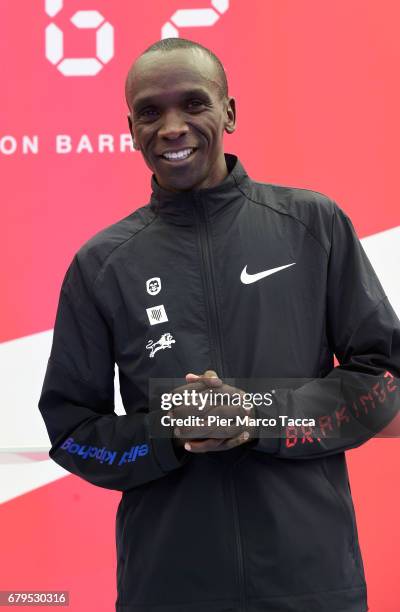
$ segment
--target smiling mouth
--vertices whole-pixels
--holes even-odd
[[[160,160],[161,159],[168,164],[176,165],[180,165],[187,161],[187,160],[191,159],[197,150],[198,149],[192,148],[190,152],[183,155],[177,156],[173,156],[168,158],[163,155],[160,156]],[[190,149],[186,149],[187,152]]]

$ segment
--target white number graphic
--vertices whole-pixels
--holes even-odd
[[[53,22],[46,27],[45,36],[45,50],[46,58],[65,76],[95,76],[114,55],[114,28],[109,22],[104,20],[103,14],[95,10],[82,10],[74,13],[70,21],[77,27],[83,29],[96,29],[96,57],[82,58],[64,58],[63,31]],[[179,37],[179,27],[198,27],[213,26],[228,9],[230,0],[211,0],[212,8],[196,9],[178,9],[161,28],[161,38],[174,37]],[[63,9],[63,0],[45,0],[45,10],[48,16],[53,17]]]
[[[194,27],[211,26],[215,24],[223,13],[227,11],[229,7],[229,0],[211,0],[211,5],[215,8],[195,9],[179,9],[170,17],[170,21],[168,21],[161,27],[161,37],[162,39],[170,37],[179,37],[179,32],[178,27]]]
[[[114,27],[107,21],[105,21],[103,15],[97,11],[93,10],[82,10],[74,13],[71,20],[75,27],[83,29],[96,29],[96,57],[82,58],[64,58],[63,32],[58,26],[52,23],[46,27],[45,36],[45,48],[46,58],[65,76],[94,76],[111,60],[114,54]],[[63,0],[45,0],[45,12],[51,17],[53,17],[63,9]]]

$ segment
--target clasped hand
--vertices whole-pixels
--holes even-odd
[[[211,401],[203,402],[197,401],[174,407],[170,409],[170,414],[173,419],[197,416],[202,419],[202,424],[193,424],[174,426],[174,432],[175,444],[183,445],[187,451],[195,452],[224,451],[249,441],[255,438],[255,428],[244,424],[238,424],[236,416],[254,418],[254,407],[244,408],[241,401],[238,405],[231,405],[230,401],[225,405],[216,401],[221,402],[221,393],[224,397],[238,395],[242,399],[245,392],[241,390],[226,384],[219,378],[215,371],[209,370],[202,375],[190,373],[186,375],[187,384],[174,389],[171,393],[182,394],[186,391],[194,391],[198,394],[206,395]],[[217,417],[211,425],[209,416]],[[202,409],[198,410],[200,404]],[[214,391],[218,395],[213,395]]]

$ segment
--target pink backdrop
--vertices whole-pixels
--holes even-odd
[[[1,227],[2,231],[0,266],[2,289],[0,342],[10,341],[53,328],[61,280],[74,253],[91,235],[148,202],[151,175],[139,154],[129,149],[124,90],[125,75],[135,56],[162,36],[162,28],[178,9],[212,8],[211,0],[152,0],[129,2],[122,0],[64,0],[64,7],[53,17],[45,13],[45,0],[0,0],[0,64],[2,91],[0,98]],[[314,189],[333,197],[352,219],[360,239],[400,225],[400,209],[397,196],[400,90],[398,76],[400,49],[400,4],[394,0],[338,0],[329,3],[316,0],[233,0],[219,3],[214,25],[177,27],[180,36],[208,45],[222,60],[237,107],[237,132],[225,137],[225,151],[238,154],[250,176],[256,180]],[[114,519],[120,493],[94,487],[72,475],[11,499],[0,508],[2,562],[0,589],[69,589],[71,610],[104,612],[114,609],[115,583]],[[399,503],[399,439],[378,439],[347,453],[367,580],[370,612],[397,612],[400,608],[397,516]],[[96,36],[107,21],[97,48],[101,68],[96,75],[65,76],[58,67],[64,58],[96,58]],[[98,11],[103,18],[99,27],[75,28],[70,17],[80,11]],[[62,54],[55,36],[45,45],[45,28],[54,23],[64,35]],[[103,141],[114,142],[114,150],[99,151],[99,135],[110,135]],[[59,135],[70,136],[71,150],[56,148]],[[36,152],[23,151],[23,136],[36,140]],[[1,419],[7,419],[7,406],[3,406]]]

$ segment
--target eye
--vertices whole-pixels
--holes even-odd
[[[158,112],[154,107],[148,107],[138,112],[139,117],[142,117],[146,119],[150,119],[155,117],[155,114],[159,113]],[[187,107],[192,107],[192,110],[196,110],[205,105],[204,101],[200,99],[192,99],[187,102]]]
[[[148,113],[157,112],[153,109],[146,109],[142,111],[138,114],[141,116],[149,116]]]
[[[193,99],[189,101],[188,105],[193,104],[195,105],[195,108],[199,108],[197,107],[200,106],[204,105],[204,102],[201,100],[197,99]]]

